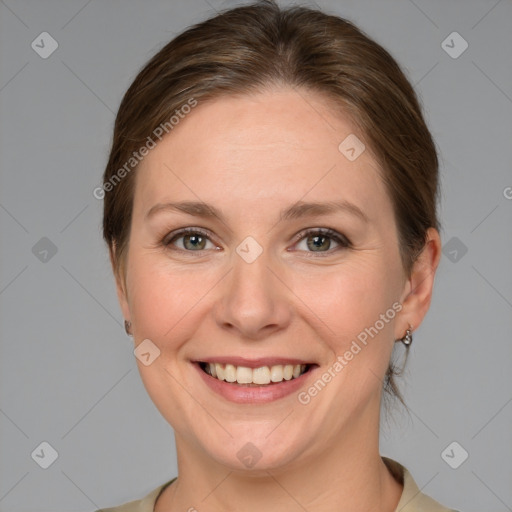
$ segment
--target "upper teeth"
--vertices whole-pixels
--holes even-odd
[[[306,365],[287,365],[263,366],[255,369],[241,366],[235,366],[231,364],[206,363],[206,370],[211,376],[223,381],[232,382],[236,382],[240,384],[258,384],[263,385],[272,382],[276,383],[281,381],[299,377],[306,369]]]

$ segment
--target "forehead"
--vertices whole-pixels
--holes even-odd
[[[369,211],[390,206],[380,175],[381,171],[367,148],[353,161],[339,148],[342,141],[364,141],[364,135],[358,132],[348,118],[343,116],[321,97],[307,92],[287,89],[266,92],[248,96],[229,96],[198,104],[142,161],[137,172],[137,182],[134,206],[136,210],[146,210],[160,200],[186,199],[206,201],[227,208],[231,205],[238,209],[271,208],[305,199],[319,201],[352,200]]]

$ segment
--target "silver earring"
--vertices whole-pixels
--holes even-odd
[[[409,329],[406,330],[406,334],[401,338],[398,340],[396,340],[401,342],[406,346],[410,346],[413,340],[412,333],[412,329],[413,329],[412,325],[409,325]]]
[[[132,336],[131,327],[132,325],[130,321],[125,320],[124,323],[125,330],[127,335],[130,336]]]

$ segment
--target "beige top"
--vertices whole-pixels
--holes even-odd
[[[382,457],[385,463],[388,467],[395,478],[403,484],[403,491],[395,512],[458,512],[445,507],[420,491],[417,485],[408,470],[398,462],[386,457]],[[154,506],[161,492],[177,478],[175,478],[158,487],[145,496],[143,499],[129,502],[117,507],[98,510],[97,512],[154,512]]]

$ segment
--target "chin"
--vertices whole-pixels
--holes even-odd
[[[260,432],[250,423],[243,427],[233,428],[226,427],[233,437],[225,436],[216,440],[217,446],[213,445],[211,438],[207,439],[195,440],[198,444],[202,445],[205,453],[212,460],[232,471],[248,473],[254,476],[268,476],[267,471],[286,467],[297,460],[312,443],[311,439],[302,436],[300,440],[303,446],[298,446],[296,438],[300,433],[290,435],[289,429],[284,427],[282,432],[273,431],[278,423],[273,423],[272,428],[262,428]]]

